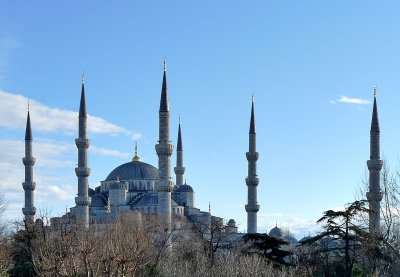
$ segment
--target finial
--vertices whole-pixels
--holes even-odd
[[[82,72],[82,84],[84,84],[84,69]]]
[[[254,102],[254,91],[252,94],[252,102]]]
[[[178,123],[181,124],[181,115],[179,113],[179,116]]]
[[[140,161],[140,157],[138,155],[138,145],[136,140],[135,143],[135,155],[132,160],[133,162],[136,161],[136,162]]]
[[[30,109],[30,102],[28,98],[28,113]]]
[[[68,213],[68,206],[66,204],[65,208],[66,206],[66,211],[65,209],[66,212],[66,216]]]
[[[374,97],[376,97],[376,88],[377,90],[376,80],[374,83]]]
[[[211,215],[211,202],[209,202],[209,212]]]
[[[164,57],[164,71],[166,71],[166,57]]]

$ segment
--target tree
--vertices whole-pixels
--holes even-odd
[[[281,249],[283,246],[288,245],[288,242],[274,237],[272,237],[266,234],[254,233],[256,234],[246,234],[244,237],[244,241],[249,244],[243,251],[244,253],[251,254],[258,254],[263,256],[269,260],[278,264],[283,265],[289,265],[285,258],[291,254],[291,252],[286,250]]]
[[[356,219],[363,213],[368,213],[369,209],[365,207],[367,200],[361,200],[350,203],[346,206],[344,211],[337,211],[329,210],[324,212],[324,215],[316,222],[320,223],[324,222],[323,231],[321,234],[306,240],[301,243],[303,245],[307,244],[309,245],[316,242],[320,242],[327,239],[337,243],[330,246],[322,251],[338,251],[341,257],[344,253],[344,258],[343,262],[345,269],[345,276],[351,277],[354,263],[357,261],[357,255],[362,243],[369,237],[365,227],[359,225],[359,221]]]

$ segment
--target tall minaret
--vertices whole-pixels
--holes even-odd
[[[254,97],[252,97],[252,103],[250,124],[249,133],[249,150],[246,155],[248,162],[248,176],[246,179],[246,184],[248,188],[248,203],[245,207],[247,214],[247,233],[257,233],[257,213],[259,210],[259,206],[257,202],[257,187],[259,183],[257,172],[257,162],[259,154],[256,150],[256,134],[255,127],[254,104]]]
[[[82,87],[80,103],[79,116],[79,137],[75,141],[76,145],[78,149],[78,167],[74,169],[78,178],[78,196],[74,199],[77,206],[77,217],[78,223],[82,225],[87,228],[89,227],[89,206],[91,202],[88,192],[88,177],[90,174],[90,168],[88,168],[87,151],[89,144],[89,140],[87,137],[87,122],[86,103],[84,85],[84,75],[82,75]]]
[[[25,180],[22,184],[23,188],[25,192],[25,205],[22,209],[23,213],[25,217],[25,221],[27,226],[34,223],[34,218],[36,211],[34,204],[34,192],[36,184],[33,180],[33,167],[35,163],[35,159],[32,155],[32,134],[29,109],[28,107],[28,113],[27,118],[25,138],[25,156],[22,160],[25,167]]]
[[[183,176],[185,171],[185,167],[183,165],[183,150],[181,132],[181,120],[179,116],[178,138],[177,143],[177,149],[176,151],[177,155],[176,166],[174,169],[176,176],[176,186],[178,187],[182,185],[183,185]]]
[[[159,115],[159,143],[155,145],[155,147],[158,157],[158,167],[159,179],[157,183],[156,189],[158,193],[158,213],[162,215],[165,223],[171,231],[171,192],[174,185],[171,176],[171,161],[170,161],[173,150],[173,146],[170,142],[170,116],[168,96],[166,74],[166,60],[164,60],[164,70],[160,104]]]
[[[374,87],[374,100],[372,118],[370,134],[370,160],[367,161],[367,165],[369,170],[369,190],[366,195],[369,203],[369,207],[370,211],[369,216],[369,229],[370,233],[374,233],[378,234],[380,231],[380,202],[382,199],[382,194],[380,188],[380,172],[382,168],[383,164],[383,160],[380,160],[380,131],[376,98],[376,84]]]

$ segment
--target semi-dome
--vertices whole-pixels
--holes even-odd
[[[158,180],[158,169],[151,165],[140,161],[133,161],[121,165],[114,169],[107,177],[105,181],[110,181],[119,179],[122,180]]]
[[[104,196],[100,194],[94,194],[96,195],[92,196],[91,205],[89,206],[94,207],[105,207],[107,204],[107,202]]]

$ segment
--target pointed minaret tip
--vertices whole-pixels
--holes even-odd
[[[168,92],[167,88],[166,69],[166,59],[164,59],[164,69],[163,76],[162,87],[160,103],[160,112],[169,112],[169,107]]]
[[[182,139],[181,130],[181,117],[179,116],[178,134],[177,149],[177,151],[183,151]]]
[[[85,117],[87,116],[86,109],[86,100],[85,95],[84,78],[84,73],[82,73],[82,84],[81,97],[80,102],[79,117]]]
[[[250,123],[249,134],[254,134],[256,133],[255,128],[255,123],[254,106],[254,93],[252,96],[252,101],[251,116]]]
[[[84,69],[82,72],[82,84],[84,84]]]
[[[376,83],[374,85],[374,98],[373,109],[371,125],[371,133],[379,133],[380,131],[380,129],[378,115],[377,101],[376,96],[377,92]]]
[[[30,141],[28,140],[32,140],[32,134],[31,125],[30,116],[29,105],[28,107],[27,120],[26,125],[25,140]]]

